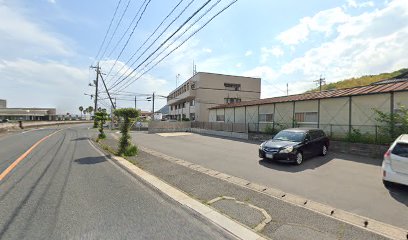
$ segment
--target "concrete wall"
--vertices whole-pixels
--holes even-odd
[[[246,110],[245,112],[245,107],[238,107],[236,108],[235,109],[235,122],[238,123],[246,123],[245,118],[246,120],[245,114]]]
[[[239,133],[233,132],[219,131],[209,130],[205,129],[191,128],[191,132],[196,133],[207,135],[211,135],[225,137],[235,138],[248,140],[248,134],[246,133]]]
[[[60,125],[69,124],[76,124],[89,123],[93,123],[93,121],[29,121],[27,122],[22,122],[23,128],[30,128],[46,126]],[[18,121],[17,123],[0,123],[0,132],[2,132],[15,129],[20,129]]]
[[[228,108],[226,109],[225,110],[225,122],[229,122],[233,123],[234,121],[234,108]]]
[[[148,132],[151,133],[170,132],[177,132],[190,131],[191,127],[191,122],[171,122],[155,121],[151,121],[153,122],[149,122],[148,128]]]
[[[287,102],[285,103],[276,103],[274,121],[275,119],[275,125],[280,126],[283,128],[285,128],[292,127],[293,117],[293,102]]]
[[[394,93],[394,109],[399,109],[397,108],[401,105],[407,108],[408,108],[408,97],[406,92],[398,92]]]

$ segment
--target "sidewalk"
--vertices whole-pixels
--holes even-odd
[[[224,214],[234,219],[260,233],[272,239],[388,239],[384,236],[365,230],[364,226],[358,227],[300,206],[284,201],[278,198],[289,198],[293,196],[277,192],[267,192],[273,189],[264,189],[254,190],[257,186],[251,183],[232,183],[243,180],[184,161],[166,156],[148,149],[139,149],[139,156],[128,158],[131,162],[198,200],[209,205]],[[102,145],[116,151],[117,141],[112,133],[108,133],[106,140],[101,141]],[[292,200],[302,201],[301,199],[293,198]],[[342,211],[335,209],[336,213]],[[223,175],[230,180],[225,179]]]

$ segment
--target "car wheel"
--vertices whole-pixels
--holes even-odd
[[[296,157],[296,164],[299,165],[303,162],[303,156],[302,152],[297,152]]]
[[[320,156],[321,155],[322,156],[326,156],[327,154],[327,152],[328,150],[326,145],[323,145],[321,152]]]

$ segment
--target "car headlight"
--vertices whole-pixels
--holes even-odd
[[[259,149],[262,150],[263,150],[263,147],[265,143],[264,141],[261,145],[260,143]]]
[[[284,149],[280,150],[280,153],[289,153],[293,151],[293,146],[288,146],[290,147],[285,147]]]

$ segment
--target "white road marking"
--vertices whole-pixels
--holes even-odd
[[[186,132],[176,132],[172,133],[157,133],[157,135],[164,137],[170,137],[183,136],[187,136],[192,135],[192,133]]]

